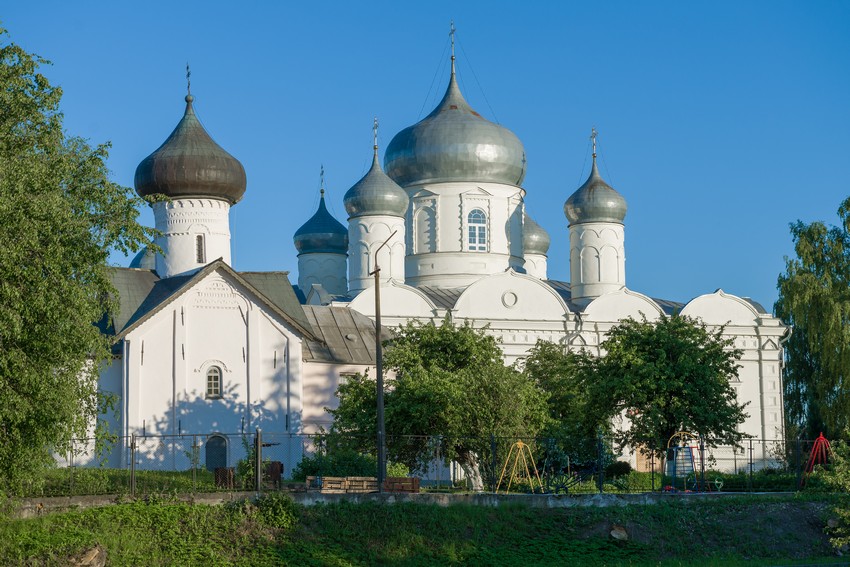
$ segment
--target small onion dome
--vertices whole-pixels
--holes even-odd
[[[526,213],[523,213],[523,254],[535,254],[546,255],[550,246],[551,240],[549,234]]]
[[[388,146],[384,159],[385,170],[390,178],[403,187],[421,183],[431,183],[461,181],[492,182],[519,186],[525,177],[526,163],[524,147],[516,135],[509,130],[482,117],[470,107],[463,97],[458,86],[453,68],[448,88],[441,102],[426,118],[396,134]]]
[[[595,155],[594,156],[590,176],[584,184],[567,199],[564,206],[564,212],[570,224],[590,222],[611,222],[622,223],[626,215],[627,207],[625,199],[615,190],[602,179],[598,172]]]
[[[295,232],[294,243],[299,255],[311,253],[324,253],[347,254],[348,244],[348,234],[346,228],[330,214],[326,207],[324,197],[324,191],[322,191],[318,210],[310,219]]]
[[[383,215],[394,216],[404,218],[409,204],[409,198],[406,192],[383,172],[380,166],[376,147],[372,165],[368,173],[346,192],[344,199],[345,208],[351,218],[369,215]]]
[[[225,200],[233,204],[240,200],[246,190],[246,175],[242,164],[213,141],[196,117],[192,104],[194,97],[188,94],[185,98],[187,104],[184,115],[172,133],[160,147],[140,163],[135,172],[135,188],[140,197],[162,194],[172,198],[203,197]]]
[[[130,268],[134,268],[150,270],[155,270],[155,254],[147,247],[143,247],[131,261],[129,265]]]

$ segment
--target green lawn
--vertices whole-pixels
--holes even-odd
[[[115,505],[103,508],[54,514],[27,520],[8,520],[0,523],[0,565],[63,565],[72,555],[98,543],[107,549],[110,565],[446,565],[752,565],[835,560],[823,530],[833,498],[749,497],[669,501],[654,505],[605,508],[534,509],[523,507],[488,508],[459,505],[445,508],[416,504],[392,505],[344,503],[303,508],[283,497],[271,496],[258,505],[207,506],[161,501]],[[621,543],[608,535],[613,524],[624,526],[631,538]]]

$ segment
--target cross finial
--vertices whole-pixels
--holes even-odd
[[[451,57],[452,75],[455,71],[455,37],[456,29],[452,19],[450,22],[450,27],[451,49]]]
[[[373,147],[376,153],[378,149],[378,130],[379,122],[377,117],[374,117],[373,126]]]
[[[191,86],[190,77],[191,75],[189,63],[187,61],[186,68],[187,90],[187,95],[191,95]]]
[[[598,130],[594,127],[592,127],[592,132],[590,138],[592,142],[592,157],[595,159],[597,155],[596,146],[596,139],[598,135]]]
[[[324,198],[325,189],[324,188],[324,168],[322,163],[320,166],[320,194],[321,198]]]

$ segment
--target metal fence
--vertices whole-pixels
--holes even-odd
[[[416,476],[425,491],[474,490],[572,494],[601,492],[626,493],[658,491],[677,492],[739,492],[794,491],[822,486],[819,475],[806,472],[814,441],[746,439],[737,446],[719,445],[701,438],[657,451],[633,451],[601,438],[571,444],[548,438],[520,439],[491,436],[483,438],[454,438],[437,435],[387,437],[388,476]],[[376,477],[375,438],[358,436],[289,434],[257,431],[249,434],[134,435],[102,445],[89,438],[77,441],[69,455],[57,456],[57,467],[42,478],[32,482],[21,496],[58,496],[108,494],[139,495],[228,491],[305,490],[305,477]]]

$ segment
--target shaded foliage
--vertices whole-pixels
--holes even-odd
[[[583,373],[584,387],[588,397],[587,408],[591,415],[611,420],[619,418],[613,434],[617,442],[647,451],[654,450],[660,457],[671,436],[680,430],[697,433],[718,444],[735,444],[743,438],[736,428],[747,418],[743,406],[737,402],[735,391],[729,382],[737,377],[738,361],[743,352],[733,348],[732,340],[723,336],[723,328],[710,330],[702,323],[684,316],[663,316],[657,321],[626,319],[611,329],[601,347],[606,356],[585,361],[587,368]]]
[[[93,324],[116,307],[106,262],[110,247],[127,253],[148,242],[149,232],[136,222],[140,202],[129,189],[110,182],[106,164],[108,145],[90,147],[83,139],[65,136],[59,104],[62,92],[38,71],[47,62],[12,43],[0,27],[0,243],[0,461],[0,488],[13,488],[52,462],[51,450],[66,451],[73,436],[83,436],[98,412],[97,379],[101,363],[110,358],[110,342]]]
[[[501,439],[532,438],[540,432],[547,419],[544,395],[521,373],[504,365],[501,351],[495,339],[484,332],[467,325],[456,327],[447,320],[440,325],[412,322],[400,327],[388,345],[384,365],[394,373],[385,382],[385,413],[389,459],[419,471],[437,456],[446,461],[453,460],[459,463],[471,479],[480,478],[481,470],[490,475],[491,436]],[[358,450],[374,450],[376,430],[376,380],[358,375],[338,387],[339,408],[330,412],[334,417],[333,432],[349,442],[353,440]]]
[[[587,391],[584,384],[586,374],[593,366],[591,355],[584,352],[570,352],[564,346],[541,340],[536,344],[518,365],[527,377],[545,394],[550,418],[540,435],[550,440],[545,446],[547,464],[551,461],[564,468],[570,463],[581,463],[594,461],[597,456],[597,435],[610,429],[610,423],[589,411]]]
[[[778,277],[779,298],[775,306],[776,315],[794,328],[785,348],[785,400],[786,420],[793,433],[812,440],[822,431],[830,438],[844,434],[850,424],[850,388],[847,383],[850,366],[850,197],[839,206],[838,214],[840,221],[839,226],[828,226],[822,222],[804,223],[799,220],[790,226],[797,258],[786,258],[786,271]]]

